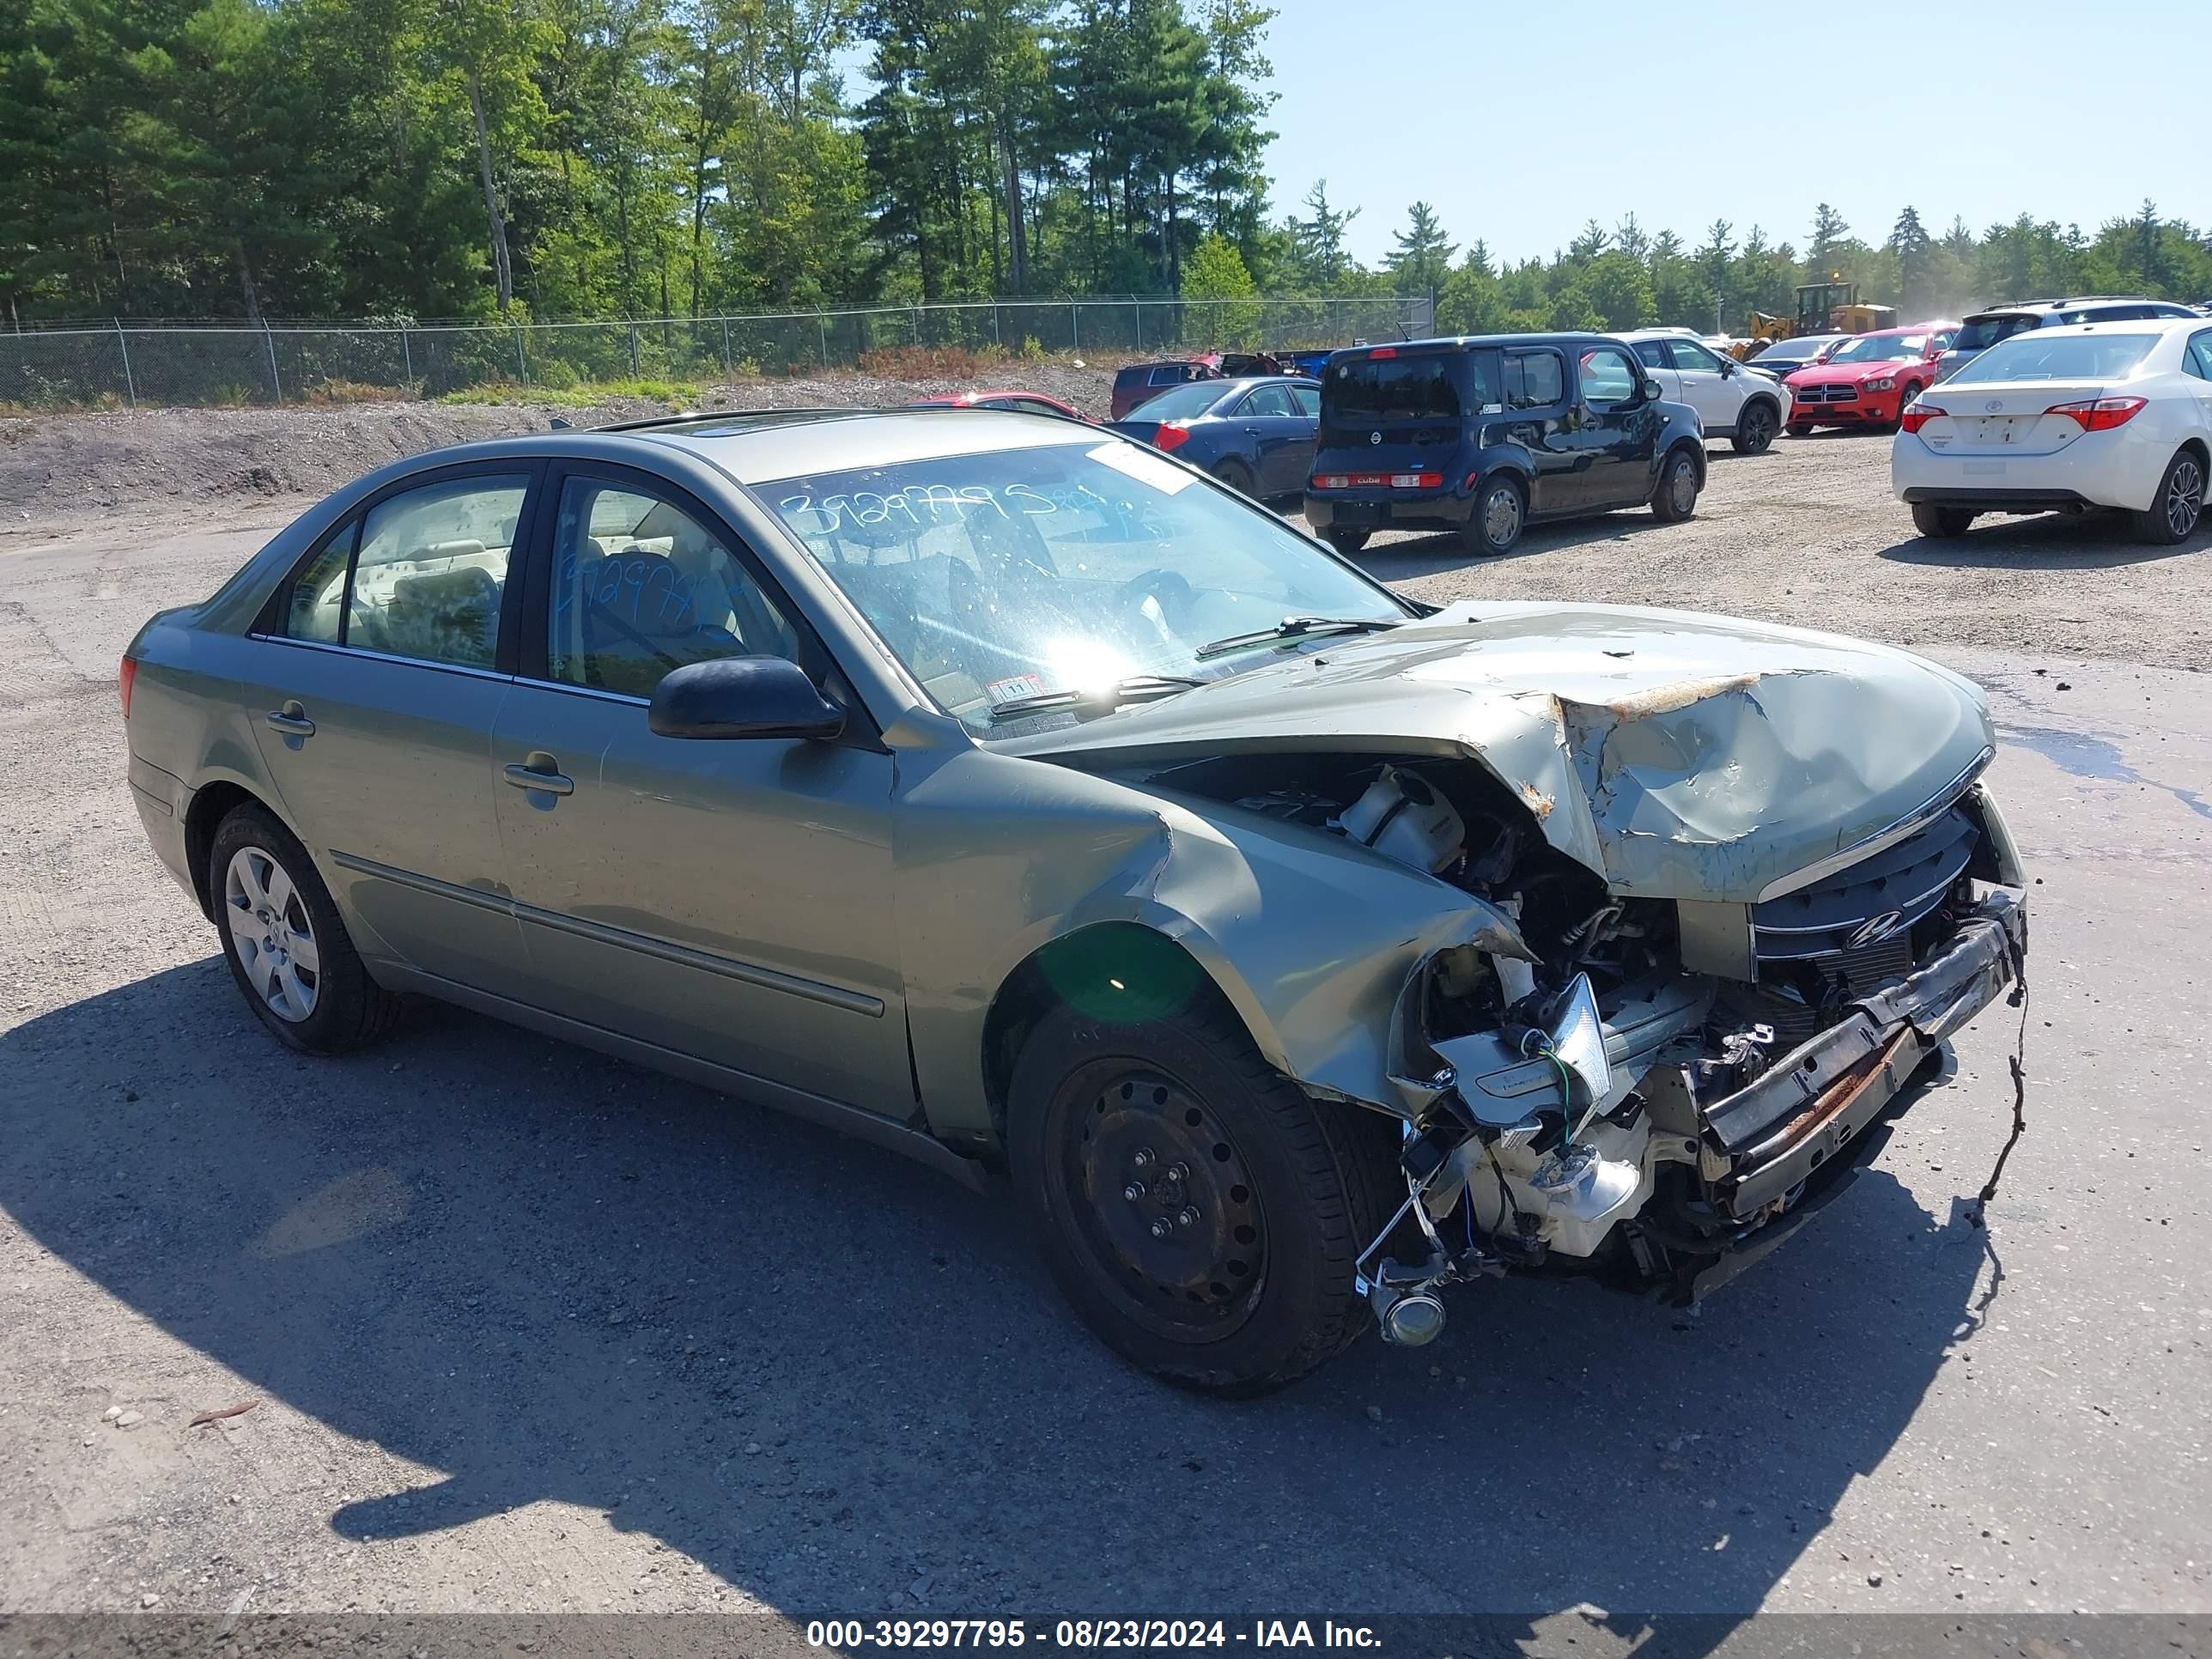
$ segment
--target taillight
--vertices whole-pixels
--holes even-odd
[[[2125,424],[2147,404],[2142,397],[2118,397],[2094,399],[2086,399],[2051,406],[2043,412],[2047,415],[2061,415],[2075,421],[2084,432],[2108,430]]]
[[[1319,489],[1339,489],[1351,488],[1437,489],[1443,485],[1442,474],[1435,472],[1377,472],[1316,474],[1310,479],[1310,487]]]
[[[126,655],[120,659],[118,679],[119,705],[123,716],[127,720],[130,715],[136,673],[138,665],[137,660]]]
[[[1900,430],[1906,433],[1917,433],[1931,419],[1946,416],[1948,411],[1937,406],[1917,400],[1905,408],[1900,419]]]
[[[1316,474],[1310,479],[1310,488],[1316,489],[1340,489],[1350,487],[1349,475],[1340,474]]]
[[[1173,424],[1163,424],[1156,429],[1153,441],[1155,447],[1164,452],[1170,452],[1181,447],[1189,440],[1190,431],[1188,427]]]
[[[1390,487],[1402,489],[1433,489],[1440,487],[1442,483],[1441,475],[1434,472],[1407,472],[1390,474],[1388,480]]]

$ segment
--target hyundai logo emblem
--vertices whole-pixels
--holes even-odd
[[[1377,430],[1370,433],[1370,446],[1379,446],[1382,441],[1382,434]]]
[[[1903,920],[1900,912],[1892,909],[1864,921],[1846,938],[1844,947],[1846,951],[1855,951],[1875,944],[1885,939],[1896,930]]]

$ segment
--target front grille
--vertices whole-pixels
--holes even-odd
[[[1794,402],[1800,404],[1850,403],[1856,400],[1857,388],[1850,385],[1814,385],[1801,387],[1791,386]]]
[[[1858,946],[1901,933],[1936,908],[1972,859],[1978,838],[1977,827],[1964,811],[1954,806],[1922,831],[1805,888],[1757,905],[1753,911],[1755,951],[1761,964],[1836,957]],[[1856,938],[1878,919],[1886,924],[1870,939]]]

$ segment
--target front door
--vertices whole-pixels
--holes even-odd
[[[1695,410],[1706,435],[1733,433],[1744,398],[1745,374],[1740,368],[1728,364],[1701,343],[1682,337],[1667,342],[1680,388],[1678,398]]]
[[[543,598],[534,586],[520,678],[501,712],[491,743],[499,823],[533,979],[526,1000],[551,1012],[781,1085],[902,1119],[915,1109],[901,983],[894,964],[890,829],[893,758],[865,741],[688,740],[657,737],[647,728],[648,698],[670,668],[712,657],[769,654],[792,658],[821,677],[820,650],[724,526],[690,498],[643,474],[570,469],[559,482]]]
[[[1577,445],[1588,461],[1581,474],[1585,493],[1580,504],[1595,508],[1627,505],[1646,499],[1651,494],[1661,417],[1656,404],[1644,394],[1640,367],[1623,347],[1601,344],[1582,352],[1578,363]]]
[[[512,554],[522,526],[533,470],[462,472],[387,494],[327,536],[278,595],[243,688],[265,769],[288,815],[351,924],[363,956],[498,993],[512,986],[524,964],[520,933],[508,907],[489,769],[491,732],[510,685],[500,652]]]

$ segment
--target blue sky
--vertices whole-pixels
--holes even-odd
[[[1907,202],[1937,231],[1961,214],[1976,228],[2023,211],[2088,230],[2152,197],[2167,216],[2212,223],[2212,0],[2009,0],[2008,3],[1694,0],[1540,0],[1531,4],[1446,0],[1279,0],[1268,40],[1279,99],[1267,124],[1279,135],[1267,155],[1275,214],[1295,210],[1316,178],[1327,178],[1333,204],[1362,210],[1348,234],[1362,262],[1378,263],[1413,199],[1429,200],[1456,243],[1483,238],[1495,257],[1548,256],[1594,217],[1609,227],[1632,210],[1648,230],[1671,228],[1692,245],[1717,216],[1802,246],[1817,201],[1833,203],[1863,239],[1878,243]],[[1817,103],[1837,112],[1832,125],[1799,125],[1798,112]],[[1788,74],[1787,89],[1753,78]]]

